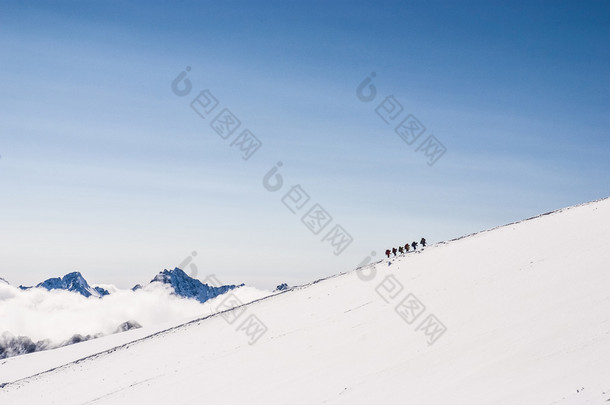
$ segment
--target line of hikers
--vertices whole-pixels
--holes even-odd
[[[414,252],[417,248],[418,244],[415,240],[410,245],[407,242],[404,246],[399,246],[398,249],[394,247],[395,248],[385,250],[385,253],[388,258],[390,257],[390,254],[394,254],[395,257],[398,253],[402,254],[409,251],[411,247]],[[422,248],[426,246],[426,242],[425,238],[422,237],[419,243],[421,244]]]

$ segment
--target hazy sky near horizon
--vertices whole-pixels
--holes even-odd
[[[308,2],[304,1],[156,2],[3,1],[0,5],[0,276],[15,284],[31,284],[79,270],[90,283],[113,283],[122,288],[149,281],[159,270],[176,267],[193,252],[200,279],[213,273],[222,281],[271,288],[280,283],[299,284],[356,267],[373,250],[379,260],[386,248],[426,237],[431,244],[556,209],[609,196],[610,186],[610,5],[607,1],[513,2],[406,2],[390,1]],[[408,135],[409,144],[394,131],[411,114],[426,130]],[[213,120],[227,108],[241,125],[215,131]],[[217,101],[200,116],[191,106],[205,90]],[[263,144],[259,149],[241,150],[239,140],[246,128]],[[184,71],[186,81],[172,82]]]

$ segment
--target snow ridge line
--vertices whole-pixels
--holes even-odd
[[[558,209],[540,214],[524,219],[497,226],[472,233],[444,241],[437,242],[419,250],[406,252],[406,253],[394,257],[386,258],[360,266],[351,271],[356,271],[369,268],[375,265],[394,260],[406,258],[415,253],[422,253],[427,249],[436,248],[457,241],[503,228],[526,222],[546,216],[559,213],[576,208],[594,204],[606,200],[610,199],[610,197],[600,198],[600,199],[575,205]],[[346,274],[347,273],[341,273],[337,275]],[[317,281],[325,280],[324,278]]]
[[[476,232],[466,235],[445,241],[438,242],[437,244],[430,246],[431,247],[438,245],[460,240],[474,236],[506,227],[526,222],[546,216],[559,213],[584,206],[591,205],[598,203],[602,201],[610,199],[610,197],[606,197],[600,199],[571,206],[558,209],[540,214],[524,219],[516,221],[484,230]]]

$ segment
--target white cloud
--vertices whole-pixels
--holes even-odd
[[[125,290],[117,290],[101,299],[93,297],[86,298],[79,294],[62,290],[48,291],[42,288],[23,290],[4,283],[0,283],[0,333],[8,332],[16,336],[26,336],[35,341],[49,339],[54,343],[61,343],[76,334],[84,335],[101,333],[106,334],[113,333],[120,324],[133,319],[144,327],[161,323],[178,321],[208,315],[214,311],[222,299],[222,295],[203,304],[191,299],[182,298],[171,294],[172,290],[168,286],[158,283],[152,283],[137,291]],[[251,287],[243,287],[234,292],[243,303],[271,294]]]

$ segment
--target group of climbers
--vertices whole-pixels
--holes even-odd
[[[386,256],[389,258],[392,253],[396,257],[397,253],[402,254],[407,253],[412,249],[413,251],[417,250],[418,243],[414,240],[411,244],[407,243],[403,246],[399,246],[398,249],[395,247],[391,249],[392,250],[388,249],[385,251]],[[426,246],[426,242],[425,238],[422,237],[419,243],[420,244],[422,248]]]

